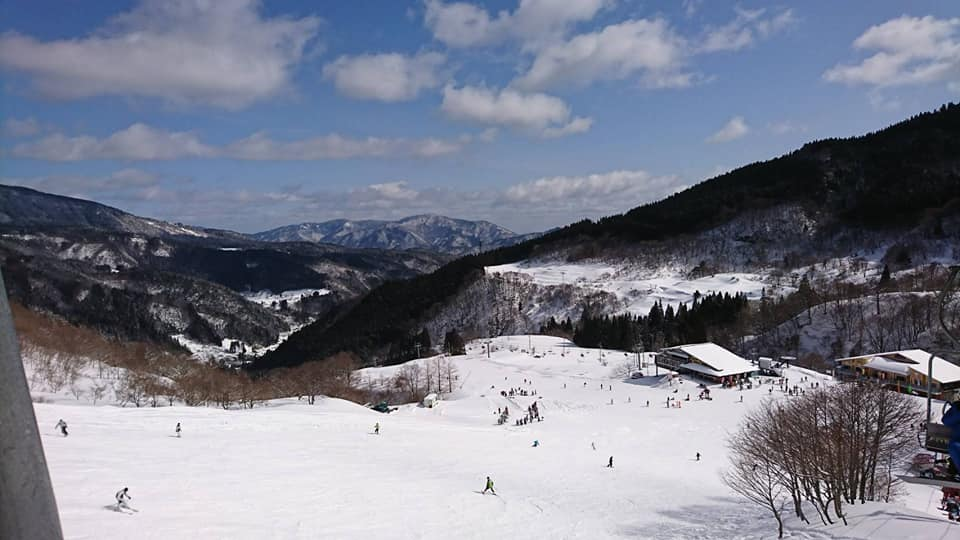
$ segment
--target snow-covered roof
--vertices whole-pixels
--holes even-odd
[[[836,362],[867,360],[865,366],[875,370],[897,373],[906,376],[910,371],[923,375],[928,374],[930,353],[920,349],[907,350],[886,352],[839,359]],[[933,364],[933,379],[940,383],[960,382],[960,367],[942,358],[935,356]]]
[[[758,370],[749,361],[713,343],[700,343],[702,344],[683,345],[664,349],[665,352],[680,351],[689,357],[693,358],[710,369],[705,371],[689,367],[689,369],[717,376],[724,376],[745,373]]]
[[[691,363],[682,364],[680,367],[693,371],[713,376],[729,376],[756,371],[755,367],[751,365],[745,368],[738,370],[728,370],[720,371],[712,369],[708,366],[699,363],[689,362]]]

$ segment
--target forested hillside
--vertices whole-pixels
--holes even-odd
[[[582,221],[518,245],[459,259],[429,275],[402,282],[388,283],[372,291],[352,308],[338,311],[301,330],[276,350],[256,361],[255,368],[297,364],[348,349],[366,358],[385,359],[387,350],[419,333],[424,322],[462,289],[482,276],[484,267],[553,255],[569,258],[602,258],[639,243],[663,245],[716,228],[736,218],[780,206],[794,205],[814,216],[811,244],[832,242],[836,231],[855,230],[873,231],[882,236],[887,231],[921,230],[923,235],[944,236],[942,220],[960,211],[960,105],[950,104],[870,134],[846,139],[830,139],[812,142],[784,156],[746,166],[708,180],[665,199],[596,222]]]

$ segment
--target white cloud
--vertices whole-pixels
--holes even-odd
[[[706,141],[712,143],[723,143],[732,141],[741,138],[747,134],[750,130],[749,126],[745,122],[743,116],[735,116],[728,121],[721,129],[707,138]]]
[[[527,72],[514,81],[513,85],[526,90],[538,90],[563,84],[586,85],[599,80],[617,80],[638,74],[658,83],[652,86],[664,87],[674,85],[682,86],[689,83],[690,77],[680,72],[687,55],[687,46],[685,40],[671,29],[666,21],[659,19],[649,20],[641,18],[607,26],[599,31],[577,35],[564,42],[549,46],[538,52]]]
[[[877,52],[856,64],[839,64],[826,71],[823,76],[827,81],[851,85],[862,84],[877,87],[945,82],[948,87],[960,83],[960,18],[939,19],[932,16],[914,17],[905,15],[868,28],[852,45],[857,49]]]
[[[4,135],[11,138],[28,137],[38,134],[42,129],[40,123],[32,117],[23,119],[9,118],[4,121],[1,130]]]
[[[441,109],[450,118],[489,125],[504,126],[528,133],[548,137],[555,137],[588,131],[592,124],[592,119],[579,117],[571,119],[570,107],[560,98],[540,93],[524,93],[509,89],[497,91],[481,87],[466,86],[459,89],[449,85],[444,88]]]
[[[541,134],[546,138],[555,138],[589,131],[592,126],[593,122],[592,118],[581,117],[577,117],[572,119],[569,123],[559,127],[549,127],[544,129]]]
[[[389,102],[407,101],[415,98],[421,90],[438,87],[441,83],[438,71],[445,60],[445,56],[438,53],[422,53],[411,57],[396,53],[352,56],[342,56],[324,67],[323,72],[325,78],[332,79],[339,92],[355,99],[368,99]]]
[[[295,141],[281,141],[273,140],[263,133],[258,133],[230,144],[222,150],[221,154],[225,157],[244,160],[284,160],[297,161],[359,158],[364,157],[420,157],[424,158],[435,157],[458,152],[462,147],[462,143],[431,138],[423,139],[388,138],[369,137],[361,139],[346,137],[336,134]]]
[[[698,48],[700,52],[737,51],[752,45],[759,38],[765,38],[780,32],[795,22],[795,18],[791,9],[784,10],[774,15],[766,16],[766,10],[760,9],[751,11],[736,7],[737,15],[733,21],[719,27],[708,29]]]
[[[452,47],[466,47],[492,45],[511,40],[521,41],[527,47],[536,47],[562,36],[573,24],[590,20],[610,2],[606,0],[520,0],[518,7],[512,12],[504,10],[492,16],[483,8],[467,2],[445,3],[439,0],[426,0],[425,23],[436,39]]]
[[[302,60],[307,43],[316,36],[320,20],[314,17],[261,17],[260,2],[253,0],[221,1],[145,0],[131,11],[116,16],[102,28],[87,37],[46,41],[13,32],[0,35],[0,67],[26,74],[40,94],[50,98],[73,99],[102,95],[113,95],[158,98],[175,103],[199,103],[234,109],[274,96],[288,88],[294,68]]]
[[[418,139],[369,137],[365,138],[352,138],[336,134],[291,141],[278,141],[261,132],[222,146],[215,146],[204,143],[192,132],[172,132],[137,123],[103,138],[86,135],[70,137],[59,133],[15,145],[9,153],[15,157],[55,161],[73,161],[102,159],[125,160],[165,160],[191,158],[229,158],[243,160],[318,160],[369,157],[411,157],[430,158],[458,152],[473,138],[450,140],[431,138]],[[482,133],[477,139],[487,136]]]
[[[195,134],[188,132],[171,132],[154,128],[141,123],[135,123],[127,128],[114,133],[102,139],[86,135],[71,137],[56,133],[34,141],[17,144],[11,151],[11,156],[56,161],[70,161],[100,159],[138,160],[165,160],[189,157],[212,157],[215,153],[213,148],[202,143]]]
[[[505,190],[500,199],[504,203],[524,205],[542,203],[556,204],[561,203],[573,204],[570,208],[588,209],[594,213],[599,212],[616,213],[664,197],[685,187],[676,176],[653,176],[643,170],[619,170],[612,172],[579,176],[566,176],[546,177],[512,186]]]

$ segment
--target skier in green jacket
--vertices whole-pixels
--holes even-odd
[[[497,494],[496,493],[494,489],[494,484],[490,477],[488,475],[486,478],[486,484],[485,488],[481,494],[485,494],[489,489],[495,496]]]

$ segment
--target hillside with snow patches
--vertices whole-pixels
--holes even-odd
[[[721,483],[719,474],[727,465],[726,436],[735,429],[744,412],[766,400],[791,399],[768,380],[745,391],[712,387],[712,401],[697,401],[697,382],[687,379],[671,384],[668,377],[653,375],[653,366],[641,368],[648,377],[629,379],[637,364],[636,354],[578,348],[561,339],[541,336],[507,336],[491,340],[489,358],[483,341],[468,343],[467,355],[450,357],[460,373],[454,390],[433,409],[407,404],[386,415],[343,400],[323,399],[313,407],[295,399],[274,400],[249,411],[199,407],[121,408],[105,400],[97,404],[33,387],[35,407],[66,538],[287,538],[491,538],[521,535],[528,538],[754,539],[776,537],[773,519],[735,495]],[[927,486],[907,486],[907,495],[898,503],[849,506],[849,525],[810,526],[787,520],[788,539],[947,539],[960,537],[960,524],[949,522],[938,509],[939,491]],[[128,486],[136,513],[113,510],[113,493]],[[513,421],[535,401],[544,420],[517,427]],[[361,369],[360,376],[375,385],[401,367]],[[791,367],[789,380],[828,383],[827,376]],[[62,437],[53,427],[61,417],[70,424],[70,436]],[[481,495],[486,475],[493,479],[497,495]],[[498,407],[512,411],[506,425],[496,424]],[[510,389],[524,389],[529,395],[501,396]],[[679,398],[681,407],[666,407],[667,397]],[[178,421],[183,427],[182,438],[173,433]]]
[[[374,220],[355,220],[339,219],[316,223],[303,223],[284,226],[250,235],[254,239],[272,242],[312,242],[336,244],[347,247],[401,250],[423,250],[454,255],[462,255],[482,250],[511,245],[538,236],[534,234],[520,235],[487,221],[474,221],[427,214],[407,217],[396,221]]]

